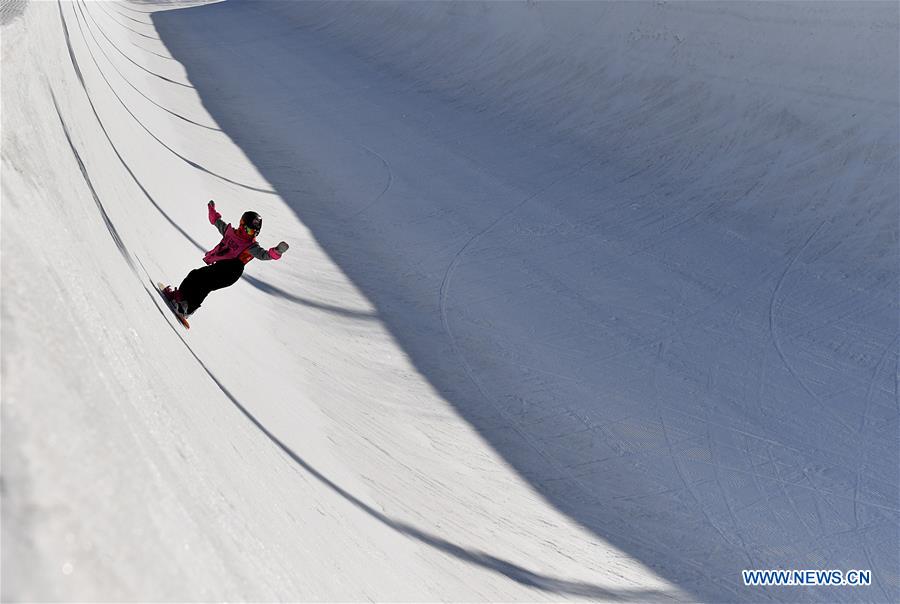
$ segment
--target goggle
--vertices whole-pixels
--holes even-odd
[[[257,230],[251,227],[247,226],[244,227],[244,228],[247,234],[252,237],[253,235],[254,237],[257,232]]]

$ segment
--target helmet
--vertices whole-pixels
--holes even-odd
[[[251,211],[247,211],[241,216],[240,223],[240,228],[251,236],[257,236],[261,230],[262,224],[262,218],[255,212]]]

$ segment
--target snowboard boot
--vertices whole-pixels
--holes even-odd
[[[177,288],[173,290],[170,285],[163,290],[163,295],[171,302],[176,312],[177,312],[183,316],[188,316],[193,313],[188,312],[188,303],[182,297],[179,290]]]
[[[193,311],[189,309],[187,301],[175,301],[177,311],[183,316],[187,317],[193,314]]]

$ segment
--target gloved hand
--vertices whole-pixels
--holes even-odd
[[[210,224],[215,225],[217,220],[221,218],[221,214],[216,211],[215,207],[215,203],[212,199],[208,203],[208,217]]]
[[[283,241],[276,246],[268,250],[270,258],[277,260],[281,258],[282,254],[289,249],[289,245]]]

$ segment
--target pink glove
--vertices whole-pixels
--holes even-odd
[[[271,259],[277,260],[280,259],[283,253],[289,249],[289,245],[283,241],[276,246],[268,250],[268,253]]]
[[[208,204],[208,216],[210,224],[215,225],[216,221],[221,218],[221,214],[215,210],[215,202],[211,199]]]

